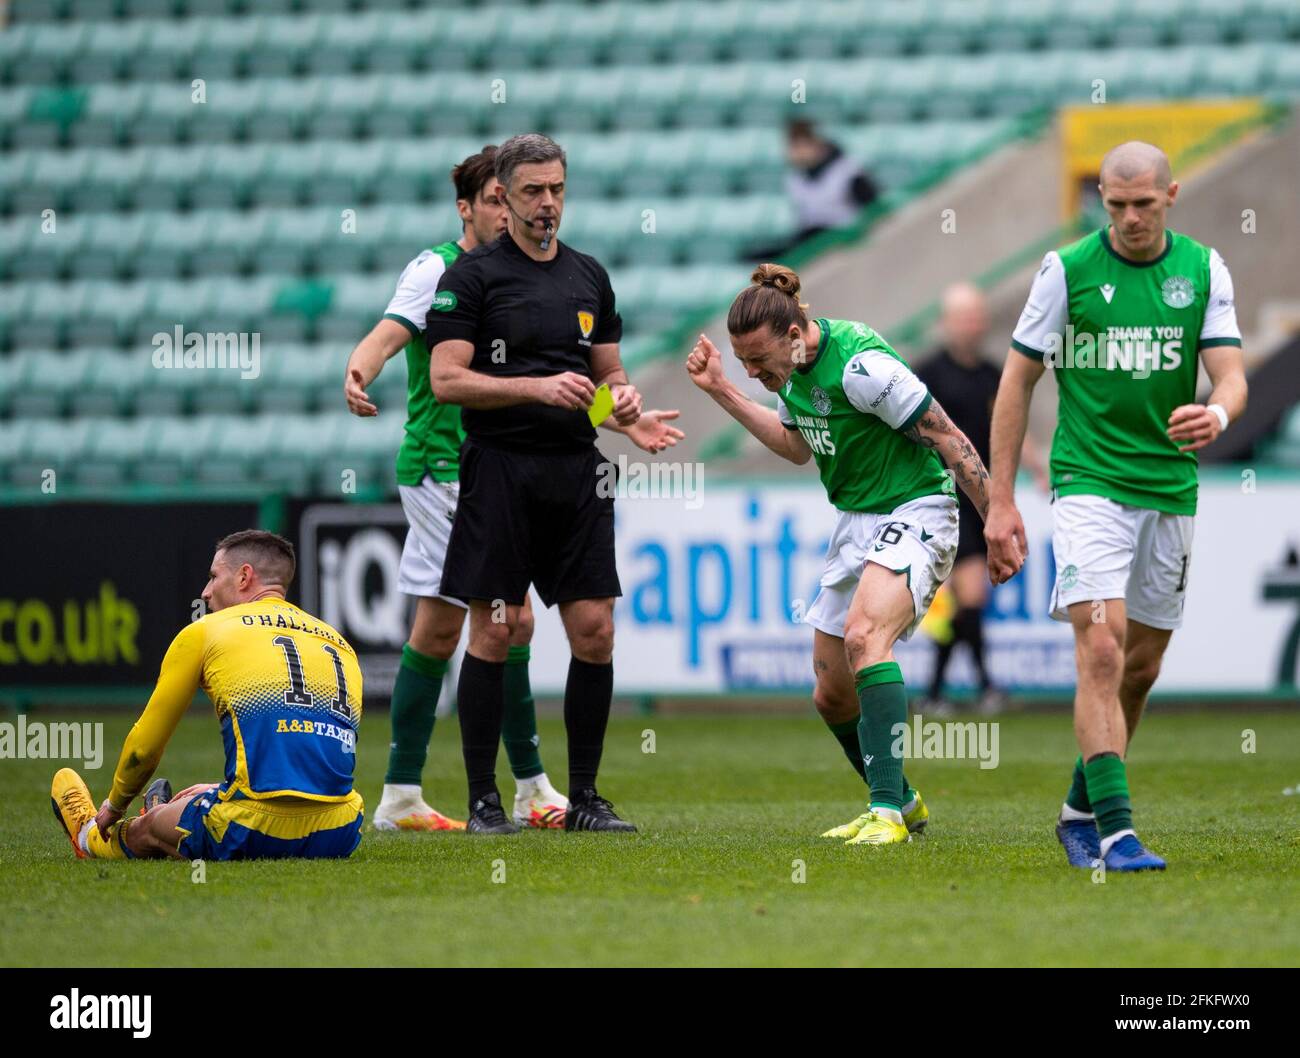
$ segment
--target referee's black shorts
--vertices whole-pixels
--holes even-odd
[[[521,606],[531,583],[546,606],[582,599],[616,597],[622,595],[615,562],[613,466],[593,445],[578,453],[531,453],[491,448],[467,438],[461,450],[459,497],[438,594],[464,600],[496,601]],[[597,492],[602,479],[608,484]]]
[[[975,555],[987,558],[987,547],[984,536],[984,525],[978,512],[963,491],[959,491],[958,497],[959,507],[959,536],[954,562]]]

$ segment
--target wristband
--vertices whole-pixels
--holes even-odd
[[[1229,424],[1229,418],[1225,409],[1220,404],[1211,404],[1207,406],[1207,410],[1211,412],[1218,418],[1221,428],[1221,432],[1226,430]]]

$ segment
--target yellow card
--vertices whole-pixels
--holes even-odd
[[[603,383],[595,389],[593,402],[588,409],[589,420],[593,426],[598,426],[612,414],[615,402],[607,383]]]

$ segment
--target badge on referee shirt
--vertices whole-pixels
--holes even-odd
[[[594,315],[590,312],[581,310],[577,312],[577,318],[583,339],[589,338],[592,332],[594,325]]]

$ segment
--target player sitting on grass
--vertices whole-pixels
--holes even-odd
[[[247,529],[218,542],[202,598],[211,612],[179,632],[166,653],[154,693],[125,741],[109,797],[98,811],[83,779],[69,767],[55,774],[51,792],[53,807],[78,857],[211,859],[348,857],[359,845],[364,804],[353,786],[357,727],[362,711],[362,676],[353,649],[332,627],[284,600],[296,568],[292,544],[273,533]],[[223,783],[195,786],[131,819],[123,816],[156,769],[169,739],[201,686],[214,704],[227,759]]]
[[[718,350],[703,334],[686,360],[692,380],[774,453],[798,465],[814,459],[831,502],[839,512],[819,593],[804,619],[814,627],[815,705],[870,790],[869,811],[823,836],[848,839],[850,845],[906,842],[927,823],[928,811],[893,752],[895,725],[907,723],[907,697],[892,645],[911,636],[953,565],[958,536],[958,506],[940,457],[983,516],[987,509],[988,473],[971,443],[952,423],[898,354],[870,328],[859,322],[807,318],[799,298],[800,280],[791,269],[764,263],[731,305],[727,323],[733,349],[749,375],[778,396],[776,411],[752,402],[726,377]]]
[[[350,412],[364,418],[379,414],[367,391],[390,358],[405,349],[408,380],[407,421],[396,463],[400,497],[409,525],[399,568],[399,590],[416,598],[415,616],[392,692],[390,756],[381,799],[372,821],[377,829],[422,831],[463,830],[466,823],[442,815],[423,800],[422,779],[443,679],[461,636],[467,610],[464,601],[441,595],[440,588],[451,527],[459,499],[459,462],[464,433],[459,406],[437,401],[430,388],[430,356],[424,340],[425,323],[443,273],[469,251],[495,240],[506,231],[508,212],[495,176],[496,147],[489,144],[450,171],[463,228],[461,237],[424,250],[407,265],[382,319],[351,353],[343,389]],[[534,625],[530,596],[526,596],[509,643],[504,674],[503,740],[516,788],[512,817],[518,826],[564,828],[568,802],[552,785],[543,767],[529,675],[530,646]],[[685,434],[668,423],[677,411],[645,411],[635,427],[617,428],[648,453],[674,446]]]

